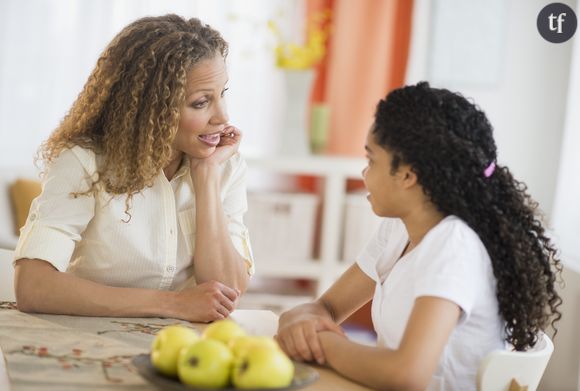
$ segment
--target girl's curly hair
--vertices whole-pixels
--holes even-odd
[[[169,164],[172,156],[172,143],[178,128],[180,108],[184,101],[187,72],[200,61],[219,55],[226,58],[228,45],[218,32],[194,17],[188,20],[173,14],[163,16],[140,18],[127,26],[111,41],[98,60],[96,66],[74,104],[57,128],[39,149],[38,158],[48,164],[65,149],[78,145],[93,151],[100,157],[97,173],[89,190],[85,194],[94,193],[96,184],[100,182],[108,193],[115,194],[127,194],[127,209],[133,195],[152,184],[161,169]]]
[[[402,164],[410,165],[425,193],[444,215],[455,215],[465,221],[479,236],[489,253],[497,283],[496,289],[500,314],[505,321],[506,340],[518,350],[524,350],[537,342],[538,332],[555,323],[562,317],[558,309],[562,301],[555,289],[555,281],[562,268],[554,247],[545,233],[541,220],[536,214],[538,204],[527,193],[527,185],[516,180],[507,167],[498,165],[491,176],[487,177],[483,173],[489,165],[496,162],[497,153],[490,123],[483,112],[461,95],[444,89],[431,88],[427,82],[392,91],[377,107],[373,131],[376,142],[393,155],[392,164],[393,173]]]

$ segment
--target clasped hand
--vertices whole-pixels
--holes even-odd
[[[207,281],[194,287],[185,289],[178,293],[178,298],[177,303],[180,314],[179,318],[194,322],[209,322],[227,318],[235,308],[240,296],[240,291],[229,287],[217,281]]]
[[[318,334],[320,331],[330,331],[346,337],[342,328],[327,317],[311,314],[301,314],[285,322],[281,320],[278,333],[275,337],[282,350],[288,354],[293,359],[297,361],[316,361],[321,365],[325,363],[326,359],[324,353]]]

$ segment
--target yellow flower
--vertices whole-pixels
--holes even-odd
[[[281,68],[292,70],[301,70],[308,69],[316,65],[321,61],[325,54],[325,46],[328,35],[328,27],[324,27],[324,22],[328,19],[330,15],[329,11],[323,11],[313,15],[310,25],[309,32],[305,45],[300,45],[293,43],[284,42],[281,34],[276,24],[273,20],[268,21],[268,27],[274,34],[278,41],[275,51],[276,65]]]

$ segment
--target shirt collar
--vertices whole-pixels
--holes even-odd
[[[177,171],[171,180],[175,180],[189,173],[190,171],[190,161],[189,157],[185,154],[184,153],[179,167]]]

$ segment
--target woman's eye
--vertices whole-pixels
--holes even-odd
[[[202,101],[196,102],[195,101],[192,105],[193,108],[200,109],[205,107],[206,105],[207,107],[208,101],[206,100]]]
[[[225,88],[221,93],[221,97],[224,97],[226,92],[227,90],[228,92],[229,88]]]

